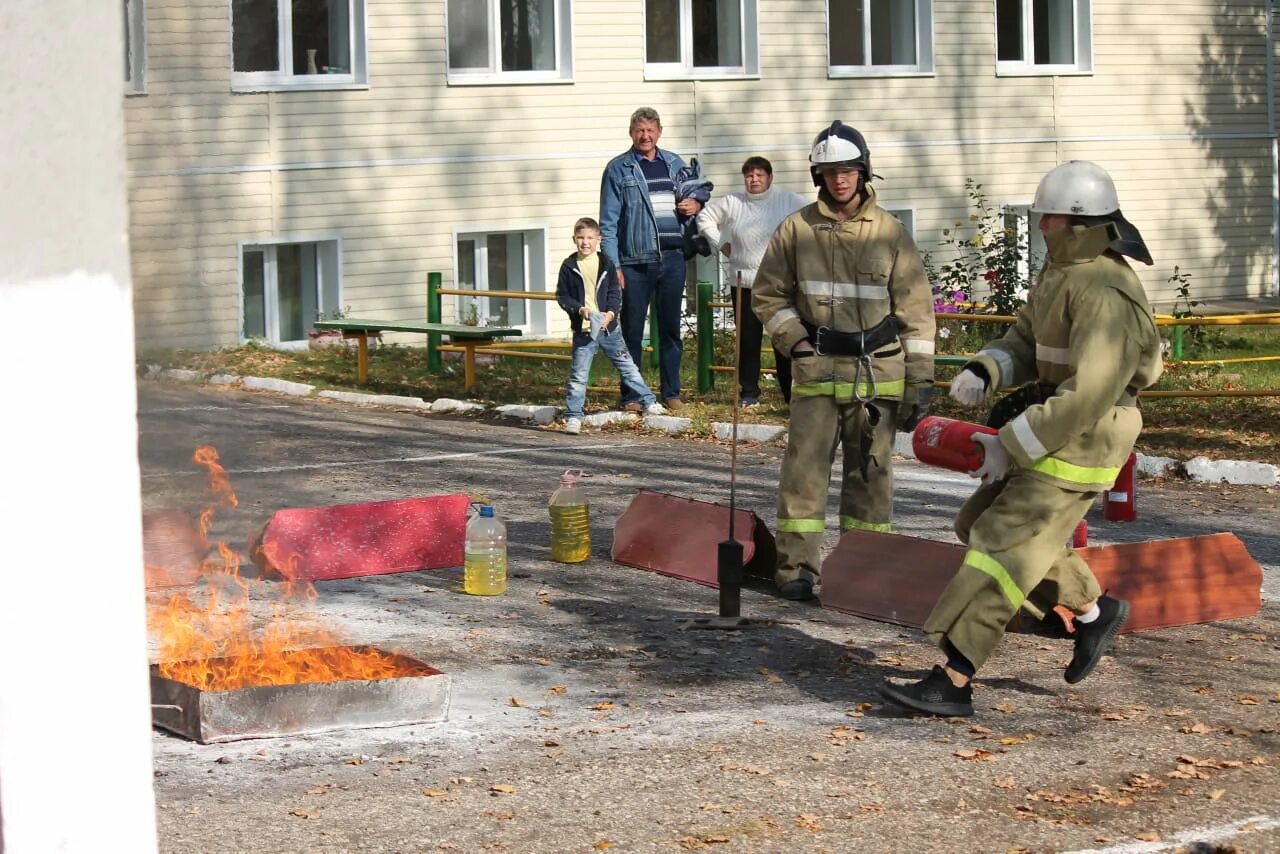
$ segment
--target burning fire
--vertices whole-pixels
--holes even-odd
[[[286,578],[264,624],[253,614],[253,593],[266,590],[267,582],[241,577],[239,555],[220,541],[216,546],[219,558],[206,563],[203,592],[178,593],[148,609],[149,629],[159,638],[159,675],[207,691],[227,691],[256,686],[286,685],[347,680],[371,680],[423,674],[397,657],[375,649],[346,647],[332,632],[312,620],[294,619],[287,612],[316,599],[314,586]],[[239,504],[215,448],[203,445],[196,450],[192,461],[208,469],[210,488],[216,500],[199,515],[199,537],[206,550],[216,505],[234,509]]]

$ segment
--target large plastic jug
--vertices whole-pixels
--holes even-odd
[[[505,592],[507,583],[507,535],[505,525],[495,516],[493,506],[483,505],[469,522],[466,529],[463,592],[474,595],[499,595]]]
[[[589,504],[583,491],[577,484],[582,474],[581,469],[569,469],[561,477],[560,486],[553,494],[549,502],[551,525],[551,558],[555,561],[565,563],[577,563],[586,561],[590,554],[591,547],[589,517]]]

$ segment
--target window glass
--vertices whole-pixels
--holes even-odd
[[[264,271],[265,257],[261,250],[246,250],[243,255],[244,281],[243,313],[244,317],[243,335],[245,339],[266,338],[265,279]]]
[[[872,65],[915,65],[917,61],[915,39],[915,14],[914,3],[907,0],[871,0],[870,8]]]
[[[695,67],[742,66],[742,41],[740,7],[738,0],[692,0],[692,25],[693,63]]]
[[[276,246],[277,254],[277,332],[279,341],[291,341],[303,339],[310,322],[303,320],[303,292],[304,288],[303,271],[302,246],[298,244]]]
[[[474,0],[448,0],[448,24],[449,64],[452,69],[486,69],[490,68],[489,51],[489,15],[488,4]]]
[[[348,5],[342,0],[332,3],[327,0],[292,0],[292,33],[293,71],[294,75],[325,73],[332,67],[336,74],[349,72],[349,50],[350,36],[347,19]]]
[[[1073,38],[1074,30],[1073,19],[1074,15],[1073,0],[1032,0],[1033,17],[1034,55],[1036,64],[1071,64],[1075,62]]]
[[[131,0],[124,0],[123,5],[123,9],[124,17],[123,21],[124,27],[124,80],[127,82],[131,80],[132,70],[132,26],[130,10]]]
[[[1009,61],[1014,62],[1023,60],[1022,46],[1023,42],[1022,27],[1022,0],[996,0],[997,56],[999,61]]]
[[[555,0],[511,0],[500,3],[502,60],[502,70],[507,71],[553,70],[556,66],[555,55]]]
[[[864,51],[864,3],[860,0],[829,0],[829,37],[830,63],[834,66],[860,66],[866,63]]]
[[[675,63],[681,61],[680,40],[680,0],[646,0],[646,61],[652,63]]]
[[[233,69],[238,72],[276,71],[280,68],[279,45],[278,12],[276,0],[232,0],[232,35]]]

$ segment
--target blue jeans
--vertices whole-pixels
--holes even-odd
[[[660,392],[664,400],[680,397],[681,389],[680,373],[682,353],[680,320],[685,291],[686,262],[680,250],[663,251],[660,261],[646,264],[625,265],[621,268],[626,282],[622,295],[622,332],[632,359],[637,365],[641,363],[644,328],[651,300],[657,300],[657,330],[651,330],[651,339],[655,341],[659,359]],[[621,384],[621,400],[624,405],[639,400],[642,395],[638,387],[634,387],[624,378]]]
[[[572,352],[572,365],[566,400],[567,417],[582,419],[589,373],[597,349],[602,350],[618,370],[624,385],[639,390],[635,399],[647,406],[656,402],[656,398],[645,382],[637,366],[628,353],[619,323],[614,323],[612,329],[602,329],[597,340],[587,339],[583,345],[575,342]]]

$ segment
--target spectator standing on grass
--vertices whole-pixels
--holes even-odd
[[[566,401],[566,419],[564,432],[575,435],[581,432],[587,386],[591,365],[597,349],[601,349],[617,369],[624,383],[639,394],[639,401],[645,413],[659,415],[666,412],[645,382],[636,364],[629,354],[617,319],[622,300],[616,268],[598,249],[601,237],[598,222],[585,216],[575,223],[573,241],[577,251],[566,258],[560,269],[557,286],[557,303],[569,314],[573,333],[572,361]]]
[[[1089,161],[1073,161],[1051,169],[1040,182],[1031,210],[1039,214],[1049,256],[1014,326],[1001,338],[987,343],[950,384],[951,396],[966,406],[982,405],[997,388],[1024,385],[992,411],[991,426],[999,426],[998,434],[975,433],[972,439],[984,449],[984,463],[973,475],[983,482],[958,512],[954,531],[967,548],[962,566],[941,595],[923,628],[947,658],[923,679],[907,684],[886,681],[880,690],[890,701],[914,711],[951,717],[972,715],[972,678],[996,648],[1010,619],[1022,608],[1038,617],[1058,613],[1074,638],[1073,656],[1063,675],[1073,685],[1089,675],[1127,620],[1130,603],[1103,594],[1089,566],[1065,543],[1100,493],[1114,482],[1143,427],[1136,393],[1154,383],[1162,373],[1161,342],[1143,286],[1123,255],[1150,265],[1153,261],[1139,232],[1121,213],[1114,182],[1103,168]]]
[[[634,364],[641,364],[643,335],[651,299],[657,304],[657,329],[651,332],[659,357],[660,393],[668,408],[682,409],[680,372],[682,357],[680,321],[685,291],[685,239],[678,216],[693,217],[701,211],[701,203],[692,197],[676,202],[676,184],[686,164],[676,153],[657,147],[663,130],[658,112],[645,106],[632,113],[629,129],[633,147],[609,161],[602,175],[600,199],[601,252],[619,271],[619,283],[622,288],[622,333]],[[624,378],[621,384],[621,405],[627,411],[643,411],[642,392]]]
[[[738,379],[741,404],[747,408],[759,404],[760,361],[763,330],[761,322],[751,309],[751,288],[769,240],[778,226],[787,216],[808,204],[810,200],[799,194],[773,187],[773,169],[769,160],[760,156],[748,157],[741,167],[745,191],[731,193],[710,202],[697,216],[698,232],[727,258],[735,323],[740,331],[741,342],[738,366]],[[783,399],[789,405],[791,394],[791,371],[789,358],[774,349],[776,376]]]

